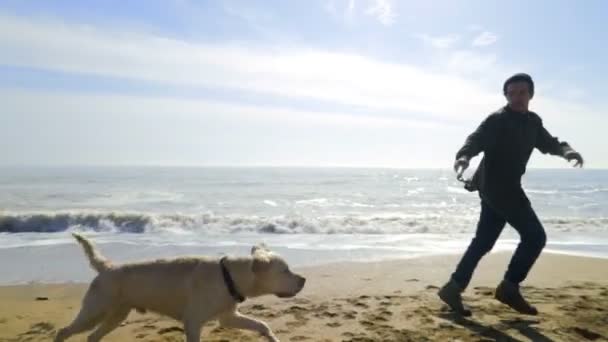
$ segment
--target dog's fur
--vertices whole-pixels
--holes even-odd
[[[279,341],[265,323],[243,315],[237,311],[237,303],[230,294],[223,277],[219,259],[202,257],[182,258],[167,260],[158,260],[114,266],[97,252],[94,246],[85,238],[77,233],[73,235],[82,246],[92,267],[99,273],[91,283],[82,303],[82,308],[72,323],[58,332],[54,342],[63,341],[73,335],[98,327],[88,338],[88,341],[97,341],[120,325],[132,309],[140,311],[151,311],[168,316],[183,323],[187,342],[199,342],[202,325],[209,320],[218,319],[222,326],[252,330],[260,333],[270,341]],[[285,261],[262,245],[253,247],[249,257],[228,257],[224,263],[235,284],[236,289],[242,296],[251,297],[272,294],[282,297],[292,297],[302,290],[306,279],[290,271]]]

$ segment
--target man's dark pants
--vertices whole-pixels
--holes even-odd
[[[546,243],[546,235],[543,227],[526,197],[524,201],[520,199],[513,209],[499,212],[482,199],[480,218],[477,225],[476,233],[452,276],[453,280],[464,289],[468,286],[474,271],[482,257],[491,250],[506,224],[509,223],[520,234],[520,242],[511,260],[504,278],[515,284],[521,283],[526,277]]]

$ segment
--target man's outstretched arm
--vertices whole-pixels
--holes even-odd
[[[463,146],[456,152],[456,160],[454,166],[455,171],[458,171],[458,168],[466,169],[470,160],[481,152],[486,150],[490,140],[495,134],[496,116],[490,115],[478,126],[474,132],[468,135]]]
[[[549,154],[563,157],[569,161],[575,160],[576,162],[574,166],[578,166],[582,167],[584,162],[582,156],[571,147],[568,143],[564,141],[560,141],[557,137],[552,136],[543,125],[541,120],[539,127],[539,131],[537,136],[536,145],[535,147],[540,151],[545,154]]]

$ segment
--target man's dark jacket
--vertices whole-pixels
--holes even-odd
[[[500,213],[506,216],[513,214],[523,205],[530,205],[521,186],[521,179],[525,172],[528,161],[534,148],[545,154],[561,156],[572,150],[567,142],[561,142],[544,128],[541,117],[534,112],[520,113],[513,111],[506,106],[489,115],[467,139],[461,149],[456,153],[456,159],[466,156],[469,160],[483,151],[484,155],[476,171],[467,187],[471,191],[478,190],[481,198]]]

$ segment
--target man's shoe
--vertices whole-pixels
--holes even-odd
[[[463,290],[454,280],[451,280],[443,286],[438,292],[439,298],[445,303],[454,311],[459,314],[467,317],[472,315],[471,311],[463,305],[462,300],[461,294]]]
[[[496,290],[495,294],[495,298],[502,303],[507,305],[518,312],[523,314],[532,315],[537,315],[538,311],[535,307],[529,304],[522,296],[518,285],[513,283],[506,280],[503,280],[499,285]]]

